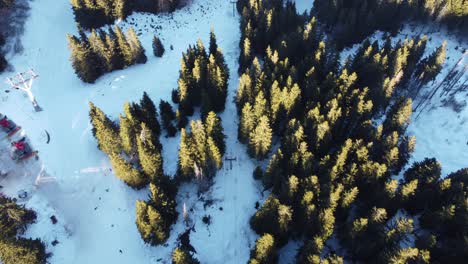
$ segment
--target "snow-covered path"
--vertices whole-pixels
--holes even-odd
[[[40,152],[41,160],[50,174],[57,178],[57,183],[39,188],[25,204],[37,210],[39,214],[38,223],[29,228],[27,235],[42,238],[53,255],[50,259],[50,263],[150,263],[167,262],[178,235],[183,231],[184,226],[181,220],[175,225],[167,246],[151,247],[143,244],[136,229],[135,220],[135,199],[147,199],[147,191],[136,192],[127,187],[111,174],[108,160],[96,147],[96,143],[91,134],[88,118],[88,101],[93,102],[114,118],[118,117],[124,102],[138,100],[145,90],[157,104],[161,98],[170,101],[170,91],[176,87],[182,52],[200,37],[207,46],[210,28],[214,29],[231,71],[227,109],[222,116],[227,137],[227,153],[237,156],[238,161],[233,164],[233,170],[227,170],[228,163],[216,177],[211,196],[217,202],[204,213],[203,204],[197,201],[194,193],[186,200],[196,208],[193,217],[196,224],[196,232],[192,232],[191,239],[202,263],[234,263],[245,262],[248,258],[250,242],[256,238],[249,228],[248,218],[254,213],[259,194],[251,173],[255,165],[246,156],[244,147],[236,142],[237,131],[235,106],[232,101],[238,83],[237,66],[239,31],[238,16],[232,17],[232,5],[227,1],[194,0],[192,6],[179,10],[172,15],[135,14],[119,25],[124,28],[133,24],[146,50],[149,59],[147,63],[105,75],[92,85],[82,83],[76,76],[71,67],[65,34],[77,34],[71,8],[68,0],[43,0],[31,2],[30,16],[27,21],[22,39],[24,52],[9,59],[16,71],[23,71],[32,66],[40,76],[33,85],[33,92],[44,111],[36,114],[27,98],[16,90],[4,93],[8,86],[2,83],[0,112],[5,113],[23,127],[33,144]],[[166,173],[173,174],[176,170],[178,138],[162,139]],[[154,58],[151,53],[151,40],[154,34],[159,35],[166,47],[166,54],[161,58]],[[210,237],[201,219],[205,214],[212,216],[212,223],[209,227]],[[58,225],[53,226],[48,218],[55,214],[59,220]],[[44,135],[47,130],[52,140],[47,144]],[[185,199],[181,191],[179,211]],[[2,81],[13,73],[5,73],[0,76]],[[56,247],[49,244],[56,239],[60,242]],[[182,190],[191,190],[190,185]]]

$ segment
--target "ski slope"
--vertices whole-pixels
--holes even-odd
[[[33,85],[33,92],[44,111],[37,114],[26,96],[15,90],[5,93],[10,88],[2,81],[14,73],[0,74],[0,112],[5,113],[23,127],[34,148],[40,150],[40,161],[49,175],[56,178],[55,182],[42,185],[31,193],[31,197],[22,203],[38,212],[38,221],[28,229],[26,236],[39,237],[46,242],[48,251],[53,253],[49,263],[169,263],[170,255],[179,235],[189,227],[193,229],[190,235],[191,242],[197,252],[196,256],[203,263],[246,263],[257,235],[250,229],[249,218],[255,211],[255,203],[263,200],[261,184],[253,180],[252,171],[257,164],[247,157],[245,147],[237,142],[237,116],[233,99],[238,84],[237,61],[239,53],[238,44],[240,36],[238,14],[233,17],[231,1],[194,0],[192,5],[167,15],[134,14],[123,22],[117,22],[123,29],[133,25],[140,37],[149,59],[147,63],[107,74],[91,85],[79,81],[71,67],[65,34],[77,34],[71,8],[68,0],[33,1],[22,39],[24,51],[8,58],[17,72],[33,67],[40,76]],[[116,120],[124,102],[139,100],[145,90],[158,105],[160,99],[170,101],[170,91],[176,87],[182,53],[200,37],[207,46],[211,26],[213,27],[230,69],[229,95],[225,112],[221,115],[227,139],[227,156],[236,157],[231,167],[228,161],[217,175],[210,191],[198,198],[194,184],[183,184],[177,198],[180,216],[166,245],[154,247],[143,244],[135,224],[135,200],[148,198],[148,190],[134,191],[112,175],[107,157],[97,149],[88,118],[88,102],[91,101]],[[431,103],[434,107],[414,119],[408,131],[417,136],[417,147],[412,161],[434,156],[441,161],[444,174],[468,166],[467,136],[468,126],[468,111],[466,107],[459,113],[441,105],[440,98],[436,96]],[[162,137],[164,165],[167,174],[173,175],[176,170],[179,137],[169,139]],[[441,79],[460,54],[454,47],[467,44],[450,36],[449,41],[450,54]],[[151,40],[156,33],[167,48],[163,58],[152,57]],[[282,251],[281,263],[289,263],[300,243],[292,242]],[[438,31],[430,33],[433,38],[426,50],[431,51],[446,37],[445,32]],[[300,13],[312,8],[313,0],[295,0]],[[5,186],[5,193],[14,194],[20,186]],[[184,203],[188,211],[188,222],[181,218]],[[201,221],[204,215],[211,216],[211,225],[206,225]],[[54,214],[59,222],[54,226],[49,219]],[[49,144],[44,136],[46,130],[52,136]],[[413,29],[405,29],[400,36],[404,38]],[[466,100],[466,94],[459,94],[456,100]],[[56,246],[50,245],[55,239],[59,242]],[[29,186],[29,177],[22,184]]]
[[[56,183],[40,186],[25,204],[38,212],[38,222],[30,227],[26,235],[43,239],[47,245],[47,250],[53,253],[49,263],[169,263],[170,255],[177,242],[177,237],[187,228],[181,216],[183,204],[194,211],[188,214],[195,229],[191,234],[191,241],[202,263],[241,263],[247,261],[256,236],[250,229],[248,220],[255,211],[255,202],[260,199],[259,185],[252,179],[252,172],[255,165],[246,155],[245,147],[237,142],[237,117],[233,100],[238,81],[237,68],[239,32],[239,16],[232,16],[232,4],[226,1],[195,0],[193,4],[169,15],[134,14],[124,22],[117,22],[123,28],[133,25],[140,37],[149,58],[147,63],[105,75],[92,84],[85,84],[77,78],[71,67],[65,34],[77,34],[69,1],[44,0],[31,2],[30,16],[27,21],[22,39],[24,52],[8,58],[16,71],[23,71],[31,67],[40,75],[33,86],[33,92],[43,112],[35,113],[29,100],[16,90],[5,93],[8,86],[2,83],[0,112],[5,113],[23,127],[34,146],[40,151],[41,159],[48,173],[57,178]],[[189,184],[182,186],[178,200],[179,220],[173,228],[167,245],[156,247],[147,246],[142,241],[135,225],[135,200],[148,198],[148,190],[134,191],[112,175],[108,159],[96,147],[96,142],[91,133],[88,117],[88,102],[92,101],[115,119],[122,110],[123,103],[140,99],[145,90],[158,105],[160,99],[170,100],[170,91],[176,87],[182,52],[201,38],[207,46],[211,26],[215,31],[220,47],[223,51],[231,71],[228,102],[225,113],[221,115],[227,137],[227,153],[237,158],[231,170],[228,163],[218,174],[211,191],[205,194],[204,200],[214,200],[213,204],[205,209],[193,186]],[[175,174],[179,138],[166,139],[162,137],[165,171],[169,174]],[[155,34],[159,36],[166,48],[166,54],[161,58],[152,57],[151,40]],[[201,220],[204,215],[211,215],[212,223],[208,227]],[[44,138],[45,130],[52,136],[49,145]],[[54,226],[49,219],[54,214],[59,222]],[[5,73],[0,76],[2,80],[14,73]],[[50,245],[55,239],[60,243],[55,246]]]

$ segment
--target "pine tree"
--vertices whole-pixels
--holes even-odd
[[[218,50],[218,47],[215,33],[213,28],[211,28],[210,33],[209,51],[209,54],[212,55],[216,55]]]
[[[425,84],[435,79],[442,69],[442,68],[445,63],[446,59],[446,55],[447,41],[444,41],[442,45],[427,58],[421,61],[421,62],[418,66],[418,68],[415,73],[419,80],[421,84]]]
[[[268,117],[264,116],[261,116],[255,129],[250,133],[249,138],[249,153],[251,156],[261,160],[265,158],[270,150],[272,142],[272,131],[270,127]]]
[[[102,110],[97,107],[91,102],[89,104],[90,108],[90,112],[89,112],[91,123],[93,126],[93,133],[97,140],[99,149],[108,154],[116,153],[120,153],[121,149],[122,149],[121,140],[119,136],[118,130],[114,123],[106,116]]]
[[[193,163],[191,151],[192,151],[191,141],[190,136],[186,135],[186,131],[183,127],[181,130],[181,136],[179,148],[178,163],[178,175],[181,179],[188,180],[190,179],[194,172],[193,171]]]
[[[140,103],[142,115],[141,121],[147,124],[148,128],[150,128],[153,134],[157,137],[159,137],[160,133],[160,125],[157,119],[158,113],[155,105],[146,92],[144,92],[142,99],[141,98]]]
[[[127,0],[115,0],[113,6],[113,16],[119,19],[124,20],[131,12],[129,4]]]
[[[267,233],[271,234],[277,238],[280,244],[287,241],[287,236],[290,230],[290,226],[292,219],[292,211],[290,207],[286,205],[281,204],[279,200],[275,196],[271,195],[268,198],[258,211],[252,217],[250,221],[251,226],[253,230],[260,234]]]
[[[5,264],[43,264],[47,263],[47,255],[45,251],[45,244],[38,239],[14,238],[13,239],[5,240],[0,239],[0,260]]]
[[[208,137],[212,137],[215,144],[219,150],[221,155],[224,155],[226,147],[225,140],[224,130],[222,125],[221,120],[214,112],[209,112],[204,122],[206,130]]]
[[[240,121],[238,135],[239,140],[243,143],[247,143],[249,141],[250,133],[254,130],[256,122],[255,115],[251,106],[250,103],[246,103],[243,108],[240,117]]]
[[[259,238],[256,242],[255,247],[251,252],[250,257],[249,264],[262,264],[277,263],[277,252],[274,237],[266,232],[264,235]]]
[[[163,128],[167,131],[167,136],[172,137],[177,133],[177,131],[172,122],[173,122],[175,118],[175,114],[171,105],[167,102],[163,100],[161,100],[159,105],[159,109],[161,117],[162,123]]]
[[[190,252],[189,251],[179,247],[176,247],[172,253],[172,264],[199,264],[200,262],[194,258]]]
[[[120,115],[119,114],[120,124],[119,134],[121,140],[122,148],[128,155],[132,156],[135,152],[135,133],[134,126],[135,124],[129,119]]]
[[[151,132],[144,122],[141,125],[141,131],[140,135],[137,135],[136,138],[138,153],[139,160],[143,171],[148,178],[153,182],[164,175],[163,168],[163,164],[162,157],[160,151],[158,147],[159,142],[155,139]]]
[[[154,245],[158,245],[163,243],[168,239],[169,233],[165,230],[164,225],[164,221],[162,217],[158,211],[150,204],[144,201],[138,200],[136,203],[136,221],[137,227],[143,240],[147,243]]]
[[[111,153],[109,157],[114,171],[116,176],[127,184],[131,187],[136,189],[140,189],[147,185],[150,180],[128,162],[117,154]]]
[[[133,28],[130,27],[127,31],[127,35],[126,36],[131,49],[132,57],[132,62],[139,64],[143,64],[147,62],[147,58],[145,54],[145,49],[144,49]]]
[[[120,28],[121,27],[115,26],[114,29],[116,37],[116,42],[118,47],[118,51],[121,53],[124,60],[124,67],[127,67],[135,63],[134,57],[134,53],[131,46],[128,41],[127,38]]]
[[[69,46],[71,50],[71,57],[72,65],[75,71],[79,78],[85,82],[92,83],[102,74],[102,68],[99,59],[96,53],[93,52],[89,45],[76,37],[77,36],[67,35]]]
[[[153,52],[154,56],[158,57],[162,57],[165,51],[164,47],[160,39],[156,36],[155,35],[152,42]]]

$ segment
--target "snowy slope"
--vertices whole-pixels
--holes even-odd
[[[302,14],[304,12],[309,12],[312,8],[314,1],[315,0],[293,0],[296,4],[296,8],[298,13]]]
[[[244,147],[236,142],[237,118],[232,100],[238,85],[237,65],[239,32],[238,16],[232,17],[232,5],[227,1],[195,0],[192,5],[169,15],[135,14],[119,25],[125,28],[133,23],[149,56],[148,63],[105,75],[92,85],[82,83],[75,75],[68,60],[69,56],[66,39],[68,33],[77,34],[69,1],[42,0],[32,2],[30,14],[23,37],[24,53],[9,58],[16,71],[23,71],[32,66],[40,76],[33,86],[33,91],[44,112],[34,113],[30,101],[16,90],[1,94],[0,112],[6,113],[24,128],[36,148],[40,150],[42,160],[48,172],[57,178],[57,183],[40,187],[26,205],[39,212],[39,221],[29,229],[27,235],[44,239],[53,255],[49,262],[54,263],[167,263],[178,236],[186,228],[181,218],[175,226],[167,246],[153,247],[144,245],[138,234],[135,223],[135,199],[147,199],[148,191],[135,191],[127,187],[112,175],[108,159],[96,147],[96,143],[90,132],[87,102],[92,101],[115,119],[121,113],[123,102],[138,100],[145,90],[156,103],[161,99],[170,100],[170,90],[176,87],[182,51],[201,37],[207,46],[210,27],[214,27],[218,40],[231,70],[228,105],[222,116],[227,137],[227,153],[238,158],[230,171],[227,164],[219,173],[211,192],[206,195],[216,202],[204,212],[203,201],[199,201],[192,185],[183,186],[180,192],[178,211],[182,212],[182,203],[195,210],[189,214],[195,224],[191,239],[202,263],[237,263],[247,261],[251,244],[257,238],[250,229],[248,219],[255,211],[254,206],[260,195],[252,178],[254,164],[246,156]],[[173,174],[176,169],[178,138],[168,139],[162,138],[166,173]],[[166,47],[166,53],[161,59],[151,56],[151,40],[154,34],[159,35]],[[212,224],[207,228],[200,219],[206,214],[212,216]],[[49,217],[55,213],[60,222],[54,227],[50,222]],[[45,129],[50,133],[51,141],[47,145],[43,136]],[[49,244],[56,239],[60,242],[55,248]],[[0,78],[4,79],[12,73],[3,73]],[[9,88],[6,84],[1,84],[2,90]]]

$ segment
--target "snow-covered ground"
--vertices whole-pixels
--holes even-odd
[[[40,151],[40,160],[49,175],[56,178],[56,182],[40,185],[24,203],[38,212],[38,222],[29,228],[26,235],[43,239],[53,256],[48,260],[53,263],[169,263],[170,254],[177,242],[177,238],[187,228],[181,216],[174,226],[167,245],[156,247],[147,246],[142,242],[135,224],[135,200],[148,198],[148,190],[134,191],[112,175],[108,159],[97,148],[91,133],[88,117],[88,101],[93,102],[114,118],[121,114],[123,102],[139,100],[145,90],[156,103],[161,99],[170,101],[170,91],[176,87],[182,52],[200,37],[207,46],[210,28],[213,27],[230,69],[231,76],[226,111],[221,115],[227,137],[227,156],[234,156],[238,159],[231,166],[227,161],[217,176],[211,190],[200,199],[196,195],[195,185],[187,184],[182,186],[178,198],[178,209],[180,213],[185,202],[194,229],[189,236],[201,263],[245,263],[257,236],[251,231],[248,220],[255,211],[255,202],[263,199],[260,184],[252,179],[252,174],[255,164],[246,154],[245,147],[237,142],[237,117],[233,100],[238,81],[237,68],[239,32],[239,16],[233,16],[231,1],[194,0],[192,5],[168,15],[135,14],[118,24],[124,28],[134,24],[149,57],[148,63],[104,75],[94,84],[85,84],[77,78],[71,67],[65,34],[76,34],[76,27],[68,0],[43,0],[32,2],[22,41],[25,51],[9,58],[16,71],[23,71],[32,66],[40,76],[33,85],[33,91],[44,112],[35,113],[27,97],[15,90],[5,93],[9,86],[0,81],[0,110],[22,126],[34,147]],[[468,126],[468,111],[466,107],[458,114],[447,107],[440,107],[440,98],[436,95],[433,100],[434,109],[422,113],[418,119],[414,119],[408,131],[417,136],[417,147],[413,160],[420,160],[426,156],[436,156],[441,162],[445,173],[468,166],[467,136]],[[432,39],[427,48],[429,52],[442,43],[443,37],[449,40],[449,57],[446,67],[436,82],[440,81],[459,58],[467,43],[438,31],[428,34]],[[162,139],[165,171],[169,174],[175,174],[179,138]],[[151,56],[151,39],[155,34],[161,37],[167,52],[161,59]],[[288,263],[299,243],[291,243],[282,253],[281,263]],[[295,0],[300,13],[312,7],[313,0]],[[4,193],[15,194],[19,186],[5,185]],[[208,227],[200,219],[209,214],[212,222]],[[59,222],[54,226],[49,219],[54,214]],[[52,136],[49,144],[44,136],[45,130]],[[466,100],[466,94],[459,94],[456,100]],[[2,73],[0,79],[8,78],[13,73]],[[401,37],[412,32],[409,27],[402,32]],[[55,246],[50,245],[53,240],[60,242]],[[29,184],[31,177],[25,183]]]
[[[91,133],[88,118],[88,101],[93,102],[114,118],[121,114],[123,102],[139,100],[145,90],[156,103],[161,99],[170,101],[170,91],[176,87],[182,52],[201,38],[207,46],[210,28],[214,29],[231,71],[228,102],[225,113],[221,115],[227,136],[227,153],[237,158],[231,169],[228,162],[218,174],[211,190],[203,199],[215,201],[204,209],[204,202],[199,200],[192,185],[182,186],[178,200],[180,213],[184,202],[189,210],[189,216],[195,225],[191,235],[191,241],[202,263],[244,263],[248,260],[250,248],[257,237],[250,229],[248,220],[255,211],[255,202],[260,199],[259,187],[252,177],[254,163],[247,157],[244,146],[237,142],[237,118],[233,98],[238,83],[237,66],[239,33],[239,16],[232,16],[232,4],[228,1],[195,0],[192,5],[168,15],[135,14],[119,24],[123,28],[133,25],[140,37],[149,58],[148,63],[105,75],[92,85],[85,84],[78,79],[70,66],[66,34],[77,34],[69,1],[44,0],[31,2],[31,9],[22,40],[24,52],[8,58],[16,71],[23,71],[32,66],[40,76],[33,85],[33,91],[44,112],[35,113],[28,99],[18,91],[3,92],[9,88],[7,84],[2,84],[0,112],[5,113],[23,127],[33,144],[40,152],[41,159],[48,173],[57,179],[55,184],[41,185],[25,204],[38,212],[38,223],[31,226],[26,235],[41,238],[46,242],[48,251],[53,252],[50,263],[169,263],[170,254],[176,243],[177,238],[186,228],[181,218],[174,227],[167,245],[156,247],[147,246],[142,242],[135,224],[135,200],[147,199],[148,191],[134,191],[114,177],[110,171],[109,161],[96,147],[96,143]],[[175,174],[179,137],[170,139],[162,138],[166,173]],[[159,35],[166,48],[166,54],[161,58],[154,58],[151,54],[151,40],[154,34]],[[211,225],[207,226],[201,220],[204,215],[211,215]],[[49,218],[54,214],[60,222],[53,226]],[[51,139],[49,145],[44,138],[45,131],[49,132]],[[0,76],[3,81],[13,73],[5,73]],[[55,247],[50,244],[56,239],[60,242]]]
[[[293,0],[296,4],[296,8],[298,13],[302,14],[304,12],[309,12],[312,8],[314,1],[315,0]]]

